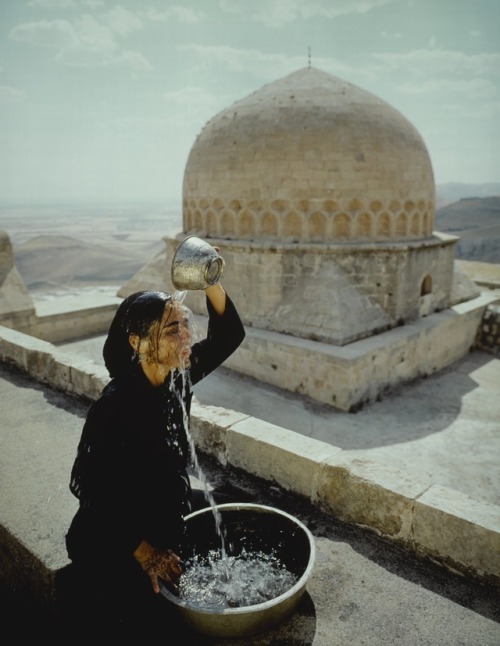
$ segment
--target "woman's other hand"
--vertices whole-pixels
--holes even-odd
[[[170,585],[175,587],[180,577],[184,570],[181,558],[170,549],[164,550],[158,550],[145,541],[143,541],[134,552],[134,556],[150,579],[155,593],[160,593],[159,580],[160,578]]]

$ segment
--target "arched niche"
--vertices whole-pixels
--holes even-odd
[[[185,208],[183,214],[183,222],[185,231],[191,231],[193,228],[193,218],[191,210],[189,208]]]
[[[264,211],[261,217],[260,226],[260,235],[267,238],[272,237],[277,237],[278,233],[278,220],[275,214],[269,211]]]
[[[247,209],[241,212],[237,220],[238,237],[247,239],[255,237],[255,217],[253,213]]]
[[[422,280],[421,284],[420,293],[421,296],[424,296],[428,294],[432,293],[432,278],[428,273]]]
[[[327,222],[326,217],[322,212],[316,211],[309,216],[308,223],[308,230],[309,240],[313,242],[323,242],[326,237],[326,232]]]
[[[391,237],[391,225],[392,219],[389,213],[383,211],[379,216],[377,220],[377,224],[376,237],[379,238],[387,239]]]
[[[420,235],[421,231],[421,218],[420,213],[416,212],[411,216],[411,220],[410,231],[411,235],[416,237]]]
[[[282,234],[285,239],[292,241],[297,241],[301,240],[302,236],[302,220],[300,216],[294,211],[290,211],[284,216],[283,223]]]
[[[220,232],[222,237],[230,238],[234,237],[235,233],[235,227],[234,216],[232,212],[225,209],[220,215]]]
[[[207,234],[216,236],[218,233],[218,222],[216,213],[210,208],[206,213],[205,217],[206,225],[206,231],[209,233]]]
[[[395,234],[396,238],[402,238],[406,237],[407,233],[407,217],[405,213],[400,213],[396,216],[395,223]]]
[[[203,220],[202,215],[199,209],[196,209],[193,214],[193,226],[194,230],[201,234],[204,234]]]
[[[340,213],[335,216],[334,221],[333,234],[334,232],[334,238],[349,240],[351,236],[351,221],[349,216],[344,213]]]
[[[361,212],[356,218],[356,238],[366,238],[370,239],[372,236],[372,219],[371,215],[365,212]]]

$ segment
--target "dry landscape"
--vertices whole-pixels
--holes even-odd
[[[181,217],[179,211],[159,206],[47,207],[16,208],[2,209],[0,227],[9,234],[13,247],[15,263],[29,290],[33,293],[79,287],[106,285],[120,286],[148,261],[164,248],[162,237],[172,230],[181,228]]]

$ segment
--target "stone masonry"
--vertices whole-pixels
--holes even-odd
[[[479,348],[496,355],[500,354],[500,304],[491,304],[485,308],[480,326],[479,326],[476,339],[476,346]]]

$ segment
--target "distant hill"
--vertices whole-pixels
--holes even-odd
[[[458,201],[464,198],[471,198],[476,197],[480,198],[494,196],[500,196],[500,183],[469,184],[463,183],[445,183],[436,186],[436,209]]]
[[[84,242],[69,236],[48,235],[35,237],[14,248],[14,259],[18,270],[29,290],[44,289],[57,286],[120,285],[125,282],[144,265],[146,259],[162,246],[161,241],[156,245],[145,245],[149,252],[121,248],[118,244],[115,248]]]
[[[435,230],[456,235],[460,237],[456,247],[456,255],[458,259],[479,261],[489,263],[500,263],[500,195],[482,198],[474,197],[465,198],[436,210],[435,219]]]

